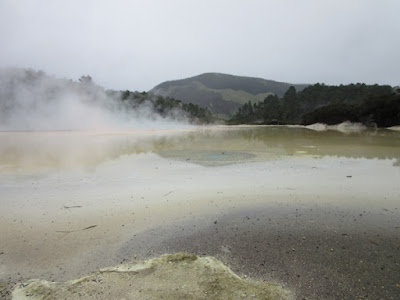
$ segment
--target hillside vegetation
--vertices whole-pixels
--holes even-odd
[[[180,120],[178,119],[186,118],[192,123],[210,123],[213,119],[212,113],[207,109],[191,103],[183,103],[179,100],[169,97],[165,97],[159,96],[145,92],[134,92],[127,90],[123,92],[107,91],[108,94],[113,95],[117,94],[118,99],[127,107],[134,110],[142,105],[150,103],[155,113],[163,117],[170,117]]]
[[[255,103],[262,100],[269,95],[275,95],[282,96],[292,84],[257,78],[238,76],[216,73],[206,73],[193,77],[180,80],[169,81],[159,84],[149,92],[158,95],[172,97],[180,100],[185,103],[193,103],[207,108],[213,113],[225,116],[232,115],[240,106],[249,101]],[[307,85],[302,84],[294,85],[298,90],[304,89]]]
[[[329,125],[336,124],[346,121],[358,122],[363,123],[368,126],[388,127],[400,124],[400,96],[398,92],[387,85],[369,85],[357,83],[348,85],[330,86],[322,84],[316,84],[308,87],[303,90],[298,92],[294,87],[290,87],[281,98],[274,95],[266,97],[263,101],[256,103],[252,103],[249,101],[239,108],[230,121],[231,124],[239,124],[243,123],[252,124],[302,124],[307,125],[315,123],[325,123]]]
[[[158,118],[196,123],[210,123],[216,119],[213,115],[229,117],[228,124],[300,124],[325,123],[329,125],[340,123],[345,121],[360,122],[369,126],[387,127],[400,125],[400,89],[384,85],[353,84],[336,86],[330,86],[322,84],[290,86],[289,84],[261,79],[213,73],[209,73],[186,79],[166,82],[159,85],[150,92],[124,91],[106,90],[94,83],[90,76],[82,76],[78,81],[56,78],[39,71],[20,69],[0,69],[0,130],[66,129],[96,126],[110,120],[114,123],[120,124],[126,122],[136,127],[146,120],[152,122]]]

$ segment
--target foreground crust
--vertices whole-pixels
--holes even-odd
[[[212,257],[199,257],[193,254],[182,253],[164,255],[150,260],[132,264],[126,264],[115,267],[102,269],[85,277],[63,283],[51,282],[35,279],[25,283],[18,284],[12,294],[12,299],[140,299],[292,299],[291,294],[276,284],[249,280],[240,278],[221,262]]]

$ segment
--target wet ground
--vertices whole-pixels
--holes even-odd
[[[212,218],[206,217],[172,226],[151,230],[135,237],[121,249],[120,257],[129,260],[133,258],[129,253],[141,253],[148,256],[179,251],[186,251],[200,255],[211,255],[217,257],[231,267],[237,273],[259,280],[278,282],[296,294],[296,299],[398,299],[400,292],[399,284],[400,274],[400,233],[399,210],[372,210],[368,208],[345,208],[331,204],[326,205],[297,203],[296,205],[265,205],[240,212]]]
[[[304,128],[272,127],[215,127],[178,131],[124,132],[93,133],[89,132],[0,133],[0,281],[2,285],[34,278],[61,281],[77,278],[103,267],[182,251],[215,256],[243,276],[279,283],[302,299],[396,299],[400,296],[399,251],[400,243],[400,132],[385,130],[340,132],[336,131],[319,132]]]

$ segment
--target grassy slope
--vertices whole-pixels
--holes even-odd
[[[206,73],[197,76],[180,80],[170,81],[162,83],[151,90],[150,92],[164,96],[168,96],[176,98],[185,102],[191,102],[209,108],[213,113],[225,115],[231,114],[241,105],[250,100],[252,103],[264,100],[269,94],[275,94],[282,96],[291,85],[291,84],[258,78],[245,77],[214,73]],[[294,85],[299,91],[308,85]]]
[[[222,96],[224,100],[233,101],[238,103],[243,104],[250,100],[253,104],[257,102],[262,101],[267,97],[274,93],[262,93],[255,95],[246,92],[241,90],[237,91],[230,89],[220,89],[222,90],[208,89],[214,92],[219,92]]]

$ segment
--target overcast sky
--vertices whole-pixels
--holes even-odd
[[[113,89],[148,90],[163,81],[188,77],[207,72],[217,72],[263,78],[294,83],[309,83],[322,82],[329,84],[359,82],[400,85],[400,0],[309,0],[305,1],[295,0],[134,0],[129,1],[75,0],[0,0],[0,67],[19,67],[39,69],[56,76],[77,79],[82,75],[91,75],[97,84]]]

